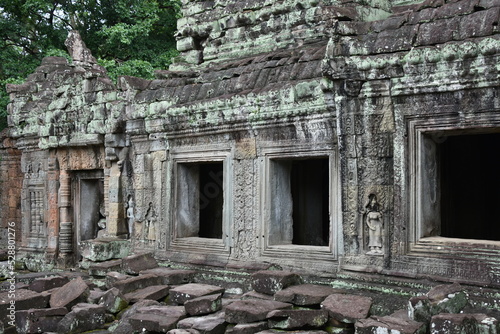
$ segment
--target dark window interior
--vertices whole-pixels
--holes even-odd
[[[215,162],[213,163],[199,164],[199,237],[208,238],[222,238],[223,199],[223,162]]]
[[[441,184],[441,234],[446,237],[491,240],[500,240],[500,132],[491,134],[477,134],[454,136],[449,136],[440,146]]]
[[[291,183],[291,192],[293,203],[293,244],[302,245],[327,246],[329,243],[330,226],[329,217],[329,177],[328,158],[316,158],[318,159],[298,160],[293,160],[290,179]]]

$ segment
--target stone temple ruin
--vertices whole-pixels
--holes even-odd
[[[167,71],[157,71],[155,81],[121,76],[115,86],[74,31],[66,42],[73,61],[49,56],[22,85],[10,85],[9,129],[2,134],[0,188],[2,243],[6,243],[8,222],[16,222],[18,262],[33,272],[77,266],[87,268],[135,253],[152,253],[159,263],[216,270],[281,268],[325,279],[345,277],[373,282],[424,279],[500,288],[500,226],[497,212],[500,184],[500,73],[500,2],[495,0],[381,0],[185,1],[178,25],[177,47],[181,55]]]

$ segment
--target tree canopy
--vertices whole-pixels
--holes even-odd
[[[180,16],[180,0],[0,0],[0,130],[6,127],[6,107],[8,103],[8,96],[5,90],[6,83],[21,83],[40,63],[44,56],[68,56],[64,42],[70,30],[78,30],[88,48],[98,60],[107,70],[111,78],[115,80],[118,75],[132,75],[152,79],[154,69],[165,69],[177,54],[174,35],[177,20]]]

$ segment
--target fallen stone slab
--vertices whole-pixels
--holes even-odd
[[[426,327],[423,323],[414,321],[409,319],[407,320],[396,317],[386,316],[381,317],[373,316],[372,317],[365,319],[358,320],[355,325],[356,334],[390,333],[411,334],[422,334],[426,333]]]
[[[103,293],[103,294],[99,300],[99,304],[104,306],[108,313],[115,314],[128,307],[129,303],[125,296],[116,288],[112,288]]]
[[[247,299],[245,300],[239,300],[230,304],[224,309],[226,322],[238,324],[239,323],[249,323],[262,321],[267,319],[267,315],[273,310],[286,309],[290,309],[294,306],[291,304],[268,300]]]
[[[256,292],[257,291],[252,290],[252,291],[247,292],[242,295],[241,299],[259,299],[270,300],[274,300],[274,296],[272,295],[265,294]]]
[[[263,270],[257,272],[252,275],[251,282],[252,288],[257,292],[266,294],[273,295],[279,291],[293,285],[297,285],[302,283],[302,278],[298,275],[292,272],[284,271]]]
[[[146,299],[157,300],[163,299],[169,295],[170,286],[162,285],[153,285],[142,289],[136,290],[132,292],[125,294],[125,299],[132,303],[136,303],[137,301]]]
[[[136,254],[124,257],[122,260],[122,269],[125,273],[134,275],[138,275],[142,271],[158,267],[158,264],[152,253],[142,253],[140,254]]]
[[[84,259],[89,260],[95,262],[100,262],[109,260],[114,259],[120,259],[129,255],[130,251],[130,240],[111,238],[103,238],[101,239],[96,239],[81,241],[80,246],[81,254]]]
[[[226,329],[226,325],[225,316],[224,312],[219,312],[213,314],[204,316],[196,317],[191,317],[181,320],[177,325],[179,329],[194,329],[202,333],[207,334],[224,334]]]
[[[367,318],[372,304],[372,299],[368,297],[349,294],[331,294],[321,303],[321,307],[328,312],[329,316],[334,319],[344,323],[353,323],[360,319]]]
[[[88,271],[89,275],[102,277],[106,276],[109,272],[114,272],[120,270],[121,270],[122,264],[122,260],[120,259],[116,259],[118,260],[113,260],[101,262],[91,263],[88,266]]]
[[[171,317],[157,314],[152,314],[140,313],[132,315],[128,320],[134,332],[145,332],[143,331],[152,332],[166,332],[176,328],[179,319],[175,317]]]
[[[200,332],[194,329],[175,329],[168,331],[167,334],[199,334]]]
[[[21,310],[25,310],[33,308],[39,309],[47,307],[49,299],[49,295],[43,293],[39,293],[31,290],[25,289],[15,290],[15,295],[9,291],[3,292],[0,293],[0,319],[4,324],[8,324],[10,322],[15,321],[15,312]]]
[[[483,333],[487,334],[492,333],[497,333],[499,325],[498,319],[482,314],[465,314],[441,314],[433,316],[430,323],[430,334],[437,334],[460,333]]]
[[[294,310],[276,310],[272,311],[267,315],[269,328],[274,329],[285,329],[289,330],[298,329],[305,327],[316,328],[320,328],[326,324],[329,318],[327,310],[316,310],[296,309]]]
[[[29,333],[54,332],[58,330],[57,329],[58,324],[68,312],[67,308],[62,307],[58,308],[36,309],[21,310],[16,312],[15,317],[16,329],[19,334]]]
[[[469,303],[468,296],[466,292],[460,284],[455,283],[453,284],[447,284],[439,285],[433,288],[424,296],[418,296],[410,298],[409,305],[409,317],[413,320],[426,323],[429,322],[432,316],[442,313],[460,313]]]
[[[86,302],[88,297],[90,293],[90,289],[80,276],[61,287],[56,289],[50,296],[50,307],[53,308],[64,307],[70,311],[73,306],[79,303]]]
[[[112,288],[117,281],[121,281],[132,277],[134,277],[129,275],[121,273],[117,271],[112,271],[105,274],[105,284],[108,289]]]
[[[231,324],[227,326],[225,334],[251,334],[255,333],[269,329],[268,322],[269,321],[261,321],[263,322],[258,322],[246,324],[237,324],[235,325]]]
[[[150,305],[152,306],[144,306],[137,308],[135,312],[128,317],[128,320],[133,329],[137,331],[142,331],[144,327],[147,331],[165,332],[175,328],[180,320],[186,317],[185,307],[176,306]]]
[[[186,301],[184,304],[187,314],[193,316],[197,316],[214,313],[222,309],[222,294],[212,294],[214,295],[209,295],[196,298]]]
[[[204,296],[215,294],[220,294],[224,293],[224,288],[217,286],[206,284],[193,283],[189,283],[170,289],[169,293],[171,301],[181,305],[184,305],[185,302],[192,299]]]
[[[339,290],[334,288],[322,285],[306,284],[301,284],[289,287],[283,290],[279,291],[274,295],[274,299],[278,301],[290,303],[297,305],[303,306],[318,305],[322,302],[330,295],[341,292]]]
[[[52,276],[50,277],[38,278],[29,284],[28,289],[38,292],[46,291],[55,288],[61,287],[69,282],[68,278],[64,276]]]
[[[105,306],[85,303],[81,303],[76,305],[72,308],[71,312],[67,313],[59,323],[57,328],[57,332],[70,334],[75,333],[80,333],[97,329],[102,327],[106,321]]]
[[[161,277],[163,285],[178,285],[190,283],[194,282],[194,278],[197,273],[195,270],[180,270],[172,269],[164,267],[159,267],[155,268],[141,271],[140,274],[152,274]]]
[[[146,275],[141,275],[117,281],[112,285],[119,290],[124,294],[137,290],[145,288],[149,286],[156,285],[161,285],[161,279],[155,275],[148,274]]]
[[[88,303],[97,304],[102,296],[104,295],[105,291],[102,290],[97,288],[95,288],[89,291],[89,295],[87,299]]]
[[[151,306],[160,306],[160,303],[156,301],[152,300],[141,300],[128,308],[121,314],[117,315],[120,320],[125,320],[132,315],[139,312],[138,311],[138,310]]]

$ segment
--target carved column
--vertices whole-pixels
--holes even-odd
[[[61,170],[60,175],[59,203],[60,217],[59,246],[59,250],[62,259],[66,264],[71,257],[73,252],[73,224],[71,214],[71,178],[67,170]]]
[[[47,249],[47,255],[50,261],[55,258],[55,254],[57,250],[59,238],[59,217],[58,198],[57,200],[58,193],[58,189],[59,173],[57,163],[57,159],[54,157],[50,157],[48,160],[48,175],[47,173],[48,184],[47,188],[48,192],[47,196],[48,202],[48,217],[47,236],[48,240]]]

